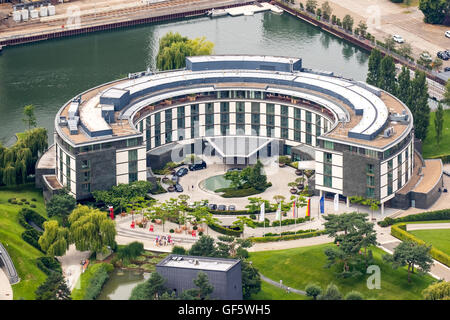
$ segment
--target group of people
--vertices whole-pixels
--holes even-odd
[[[174,245],[174,241],[171,237],[170,235],[166,236],[165,235],[161,236],[157,235],[155,240],[156,246],[165,246],[169,244]]]

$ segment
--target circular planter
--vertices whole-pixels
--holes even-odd
[[[279,163],[279,167],[281,167],[281,168],[286,166],[286,164],[284,163]]]
[[[290,190],[291,194],[296,194],[297,193],[297,189],[293,188],[291,189]]]
[[[296,175],[301,176],[303,175],[303,170],[297,169],[295,172]]]
[[[303,184],[298,184],[298,187],[297,188],[301,190],[305,187],[304,186]]]
[[[166,184],[167,184],[167,183],[169,180],[169,178],[165,177],[163,179],[162,177],[162,182]]]
[[[175,191],[175,187],[173,186],[169,186],[167,190],[170,192],[174,192]]]

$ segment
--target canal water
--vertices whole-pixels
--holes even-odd
[[[137,271],[133,270],[119,269],[115,269],[111,274],[109,279],[105,284],[100,294],[97,298],[97,300],[128,300],[131,295],[132,290],[139,284],[144,282],[150,277],[150,273],[144,273]]]
[[[7,144],[12,142],[15,133],[27,129],[22,120],[23,105],[32,104],[36,107],[37,125],[45,127],[49,130],[49,143],[53,141],[54,116],[59,108],[67,101],[79,93],[96,85],[125,76],[130,72],[141,71],[149,67],[154,69],[159,39],[170,30],[192,38],[204,36],[215,44],[214,54],[253,54],[301,57],[305,67],[333,71],[338,75],[365,81],[368,62],[368,53],[361,49],[304,22],[286,13],[279,15],[269,12],[249,16],[210,18],[206,17],[155,24],[91,34],[9,48],[5,49],[0,56],[0,142]]]

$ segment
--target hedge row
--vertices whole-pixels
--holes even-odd
[[[450,220],[450,209],[444,209],[442,210],[433,211],[425,212],[421,213],[393,219],[388,217],[378,223],[380,226],[385,227],[398,223],[405,222],[419,221],[442,220]]]
[[[411,241],[416,243],[420,245],[426,245],[426,242],[416,237],[412,234],[406,231],[406,226],[404,223],[399,225],[393,225],[391,228],[391,235],[403,241]],[[447,254],[437,249],[432,247],[430,251],[431,256],[438,261],[450,267],[450,255]]]
[[[54,272],[57,272],[62,273],[62,270],[60,262],[55,258],[53,257],[43,256],[45,257],[40,257],[36,259],[36,263],[39,268],[46,274],[49,275]]]
[[[223,211],[217,210],[209,210],[210,213],[217,215],[241,215],[258,214],[259,212],[259,210],[254,211],[246,210]],[[276,210],[276,209],[274,210],[273,208],[267,209],[267,207],[265,212],[268,213],[275,212]]]
[[[92,300],[96,298],[100,293],[103,286],[108,279],[110,273],[114,270],[114,266],[109,263],[99,263],[89,266],[87,269],[81,276],[79,280],[80,284],[79,288],[74,289],[72,293],[72,300]]]
[[[304,233],[308,233],[316,231],[315,229],[307,229],[309,230],[304,230],[290,231],[282,232],[281,235],[291,235]],[[265,237],[272,236],[280,236],[280,234],[274,233],[267,233],[266,232]]]
[[[29,223],[29,221],[33,221],[37,226],[43,229],[43,223],[47,220],[42,216],[33,210],[26,208],[22,208],[18,214],[18,218],[19,224],[23,226],[26,230],[21,234],[22,239],[34,247],[41,251],[42,250],[38,242],[39,238],[42,234],[42,232],[38,231],[32,227]]]
[[[216,224],[209,224],[208,226],[213,230],[217,232],[222,234],[231,236],[240,237],[242,230],[237,230],[226,228],[220,225]]]
[[[274,242],[279,241],[291,240],[307,238],[316,237],[325,234],[325,230],[319,230],[321,231],[317,231],[304,233],[290,235],[278,236],[255,237],[248,238],[253,242],[256,243]]]

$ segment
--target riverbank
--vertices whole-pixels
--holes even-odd
[[[3,26],[0,35],[0,45],[6,46],[10,46],[46,40],[54,39],[107,30],[130,27],[138,25],[164,21],[168,21],[186,18],[206,15],[209,10],[216,9],[223,9],[246,5],[254,3],[256,1],[250,1],[244,2],[237,0],[173,0],[175,1],[137,6],[134,11],[129,8],[113,6],[108,9],[104,9],[97,15],[96,11],[89,8],[87,13],[83,14],[83,8],[77,7],[73,8],[59,9],[60,14],[50,17],[44,17],[33,23],[22,22],[13,27],[8,28]],[[70,15],[69,13],[77,11],[77,14]],[[264,2],[267,0],[255,0],[258,2]]]

